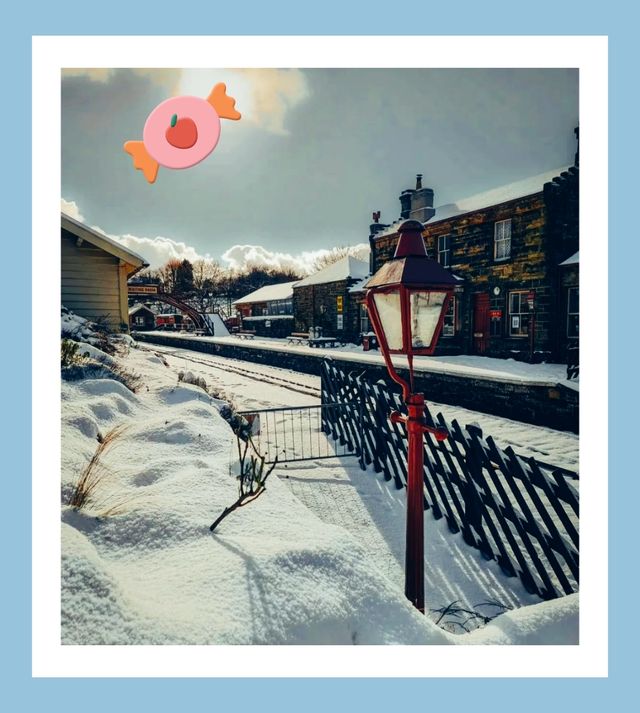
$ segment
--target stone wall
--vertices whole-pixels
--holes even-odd
[[[565,385],[537,385],[500,382],[457,375],[428,372],[415,372],[416,391],[424,391],[428,401],[450,404],[529,423],[578,433],[579,392]],[[241,344],[219,343],[197,338],[164,336],[154,333],[137,333],[133,337],[142,342],[150,342],[200,351],[259,364],[264,364],[309,374],[320,375],[321,361],[321,350],[314,350],[307,355],[292,351],[259,349]],[[385,366],[335,359],[335,364],[348,371],[365,372],[369,379],[375,381],[382,379],[397,389],[397,385],[390,381]]]

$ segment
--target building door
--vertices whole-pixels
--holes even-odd
[[[473,352],[476,354],[484,354],[488,347],[490,331],[489,314],[490,298],[488,293],[475,293],[474,298],[473,327]]]

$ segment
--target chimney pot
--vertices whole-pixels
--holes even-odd
[[[419,173],[416,177],[416,190],[420,190],[422,187],[422,180],[423,174]]]

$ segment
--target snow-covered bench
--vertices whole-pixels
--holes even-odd
[[[309,334],[306,332],[299,332],[297,333],[295,332],[288,336],[288,344],[301,344],[309,342]]]
[[[309,346],[314,347],[333,347],[338,346],[343,344],[342,340],[335,337],[318,337],[308,340]]]

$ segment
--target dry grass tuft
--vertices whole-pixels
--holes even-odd
[[[98,434],[98,445],[94,454],[82,471],[76,483],[69,499],[69,505],[78,509],[86,508],[89,504],[95,504],[95,496],[96,490],[105,477],[109,475],[109,469],[102,463],[101,459],[114,442],[122,436],[126,429],[124,424],[113,428],[103,436]]]

